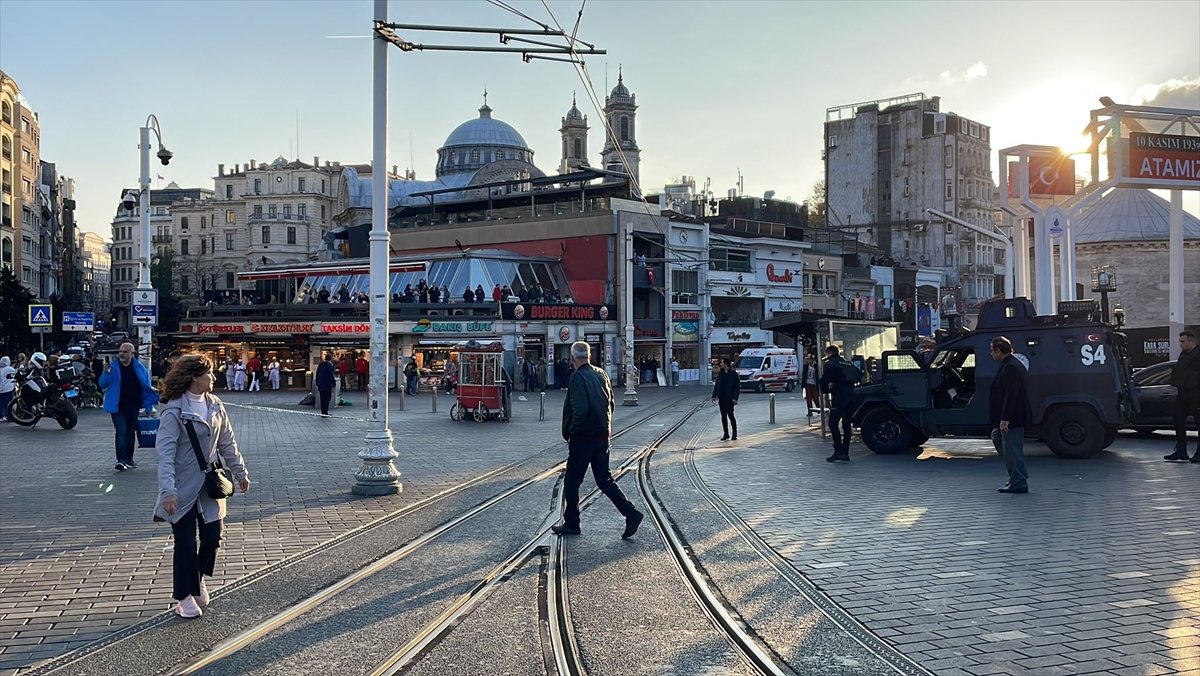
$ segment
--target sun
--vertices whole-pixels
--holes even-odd
[[[1072,156],[1088,154],[1091,148],[1091,137],[1082,134],[1067,139],[1067,141],[1059,146],[1065,155]]]

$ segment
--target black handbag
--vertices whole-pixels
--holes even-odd
[[[233,475],[230,469],[224,467],[219,459],[210,465],[205,462],[192,420],[186,420],[185,424],[192,447],[201,470],[205,473],[204,484],[204,490],[211,499],[224,499],[233,495],[234,489]]]

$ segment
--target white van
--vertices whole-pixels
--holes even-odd
[[[800,375],[799,360],[795,349],[770,346],[762,348],[749,348],[741,352],[735,369],[739,376],[741,389],[753,389],[758,392],[764,392],[770,389],[783,389],[791,393],[798,384]]]

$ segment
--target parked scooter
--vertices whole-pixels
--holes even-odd
[[[57,380],[49,381],[42,375],[46,368],[46,356],[38,351],[31,357],[29,365],[15,373],[16,394],[7,409],[6,414],[9,420],[21,426],[33,427],[44,417],[50,417],[56,420],[62,429],[73,429],[79,420],[74,406],[69,400],[79,396],[79,391],[69,381],[63,382]]]

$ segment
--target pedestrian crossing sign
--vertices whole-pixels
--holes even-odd
[[[52,304],[30,304],[28,308],[29,327],[53,327],[53,308]]]

